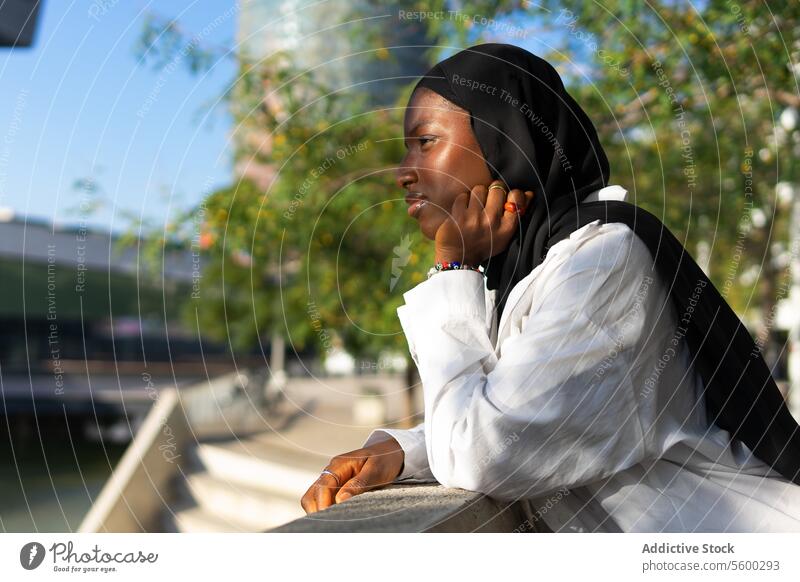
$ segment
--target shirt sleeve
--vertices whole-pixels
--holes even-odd
[[[397,429],[377,429],[373,431],[363,445],[365,447],[372,445],[392,437],[397,441],[404,452],[404,464],[400,474],[396,477],[395,481],[412,482],[435,482],[428,463],[424,432],[424,422],[409,430]]]
[[[407,326],[422,381],[425,409],[424,436],[431,474],[443,485],[478,491],[499,499],[533,497],[594,482],[635,465],[647,457],[633,384],[627,376],[601,373],[608,358],[623,369],[632,362],[645,331],[642,310],[634,307],[632,297],[643,276],[649,251],[628,226],[604,225],[593,230],[593,235],[554,246],[536,284],[537,296],[521,332],[507,336],[502,343],[501,357],[497,357],[488,333],[482,274],[459,269],[436,274],[405,294],[407,313],[413,315]]]

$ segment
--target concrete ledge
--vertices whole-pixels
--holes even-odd
[[[177,470],[176,460],[190,435],[190,428],[179,405],[179,397],[177,389],[169,388],[160,392],[158,400],[148,414],[134,439],[125,452],[79,527],[78,532],[131,532],[152,531],[156,528],[161,510],[167,503],[163,495],[169,490],[168,483]]]
[[[190,463],[187,453],[187,445],[195,441],[196,435],[193,425],[193,416],[207,422],[221,413],[220,399],[234,387],[237,374],[231,373],[181,389],[167,388],[158,393],[158,398],[87,514],[77,530],[82,533],[101,532],[129,532],[160,531],[161,511],[170,507],[171,481],[177,475],[183,474]]]
[[[457,489],[446,488],[437,484],[397,484],[356,496],[342,503],[268,531],[276,533],[311,532],[503,532],[520,531],[530,516],[527,505],[523,502],[503,503],[474,492]]]

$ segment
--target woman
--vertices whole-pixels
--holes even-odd
[[[487,44],[469,48],[436,65],[417,85],[406,110],[405,135],[408,152],[396,176],[424,235],[435,241],[437,266],[426,280],[406,293],[398,314],[422,380],[425,421],[412,430],[376,429],[361,449],[335,457],[301,500],[308,513],[393,481],[430,481],[480,492],[502,500],[527,499],[551,531],[723,532],[800,531],[800,433],[750,335],[685,249],[656,217],[629,203],[621,186],[608,186],[609,166],[591,121],[565,90],[556,70],[540,58],[511,45]]]

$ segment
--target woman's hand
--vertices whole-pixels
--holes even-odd
[[[496,180],[490,186],[476,185],[470,193],[465,192],[457,196],[450,211],[450,216],[438,229],[435,236],[436,254],[436,261],[459,261],[466,264],[474,265],[505,250],[519,224],[518,214],[504,209],[505,202],[514,202],[523,212],[533,199],[533,192],[516,189],[507,194],[507,190],[502,181]]]
[[[355,495],[389,484],[401,473],[404,461],[404,452],[395,438],[390,438],[370,446],[339,455],[331,459],[326,469],[335,474],[336,478],[328,473],[321,474],[302,497],[301,504],[307,514],[327,508],[335,503],[339,503]]]

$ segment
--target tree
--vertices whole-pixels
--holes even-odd
[[[249,349],[267,337],[282,337],[298,349],[313,344],[325,354],[336,341],[372,368],[381,352],[388,349],[407,351],[396,315],[403,291],[421,281],[433,258],[433,247],[406,216],[406,206],[394,181],[394,168],[402,157],[402,114],[414,81],[424,68],[398,85],[392,99],[380,102],[360,85],[348,91],[335,91],[322,74],[296,66],[292,54],[280,50],[265,56],[202,46],[172,20],[150,16],[145,23],[139,48],[142,60],[163,67],[182,59],[191,71],[201,72],[224,54],[236,55],[240,73],[226,93],[237,127],[235,158],[240,174],[249,176],[213,194],[176,222],[186,224],[202,213],[202,232],[197,234],[204,256],[202,286],[185,305],[186,317],[203,332],[228,341],[233,351]],[[412,34],[422,46],[414,51],[426,54],[426,67],[437,59],[442,50],[476,37],[469,17],[452,17],[444,0],[409,3],[407,10],[441,15],[402,23],[395,3],[367,1],[347,5],[342,20],[357,23],[359,16],[391,11],[393,17],[379,26],[351,26],[346,32],[351,52],[367,55],[378,69],[387,69],[400,50],[392,48],[396,30],[402,30],[398,47]],[[517,1],[462,2],[460,15],[491,14],[493,18],[520,8]],[[193,234],[177,227],[169,232],[188,238]],[[415,365],[408,356],[409,371]],[[374,75],[375,66],[364,70]]]
[[[550,13],[536,21],[561,34],[563,42],[547,57],[567,71],[571,92],[594,119],[612,163],[612,181],[626,185],[636,197],[636,202],[661,218],[693,254],[706,254],[711,259],[707,271],[720,291],[738,311],[748,317],[761,308],[759,339],[768,345],[775,302],[785,294],[782,284],[788,263],[788,212],[777,196],[775,186],[779,180],[797,180],[794,159],[800,152],[796,142],[787,145],[776,120],[783,110],[800,106],[797,78],[800,47],[800,3],[784,3],[777,14],[762,0],[711,0],[699,3],[660,0],[643,3],[621,0],[588,1],[566,0],[541,3]],[[574,60],[592,65],[576,76]]]

